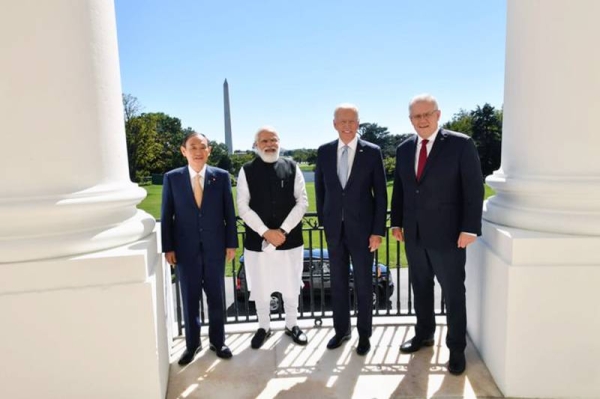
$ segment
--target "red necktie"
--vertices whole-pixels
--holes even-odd
[[[427,159],[427,150],[426,145],[427,147],[428,140],[422,140],[421,144],[422,144],[419,154],[417,170],[417,181],[419,181],[422,175]]]

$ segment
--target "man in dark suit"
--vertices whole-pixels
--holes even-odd
[[[441,285],[446,305],[448,330],[446,344],[450,350],[448,369],[450,373],[458,375],[465,371],[466,324],[465,271],[466,249],[481,233],[481,222],[484,191],[480,161],[474,142],[466,135],[438,128],[440,113],[436,99],[429,95],[421,95],[412,99],[409,106],[410,119],[417,133],[414,137],[406,140],[398,147],[396,154],[396,166],[391,208],[391,219],[392,233],[397,240],[404,241],[414,295],[415,310],[417,319],[414,337],[400,346],[403,353],[412,353],[424,346],[432,346],[434,342],[435,323],[434,310],[434,275]]]
[[[370,349],[370,338],[372,331],[373,252],[380,246],[385,231],[387,200],[386,180],[381,150],[378,146],[359,139],[357,135],[359,124],[358,109],[352,104],[342,104],[335,109],[333,124],[339,135],[339,139],[323,145],[318,150],[315,174],[316,201],[319,224],[324,227],[329,253],[331,276],[331,291],[335,334],[327,344],[327,349],[335,349],[351,337],[349,285],[349,265],[352,258],[355,292],[358,304],[357,328],[359,333],[358,354],[365,355]]]
[[[184,365],[190,363],[201,348],[200,337],[199,302],[203,288],[206,294],[209,314],[209,336],[210,348],[221,358],[231,358],[232,354],[224,342],[224,278],[225,260],[232,261],[238,246],[235,215],[229,173],[221,169],[206,165],[211,149],[205,136],[195,132],[186,136],[181,147],[181,152],[188,162],[187,166],[175,169],[164,175],[161,218],[162,250],[168,263],[175,266],[182,292],[186,338],[186,348],[178,363]]]

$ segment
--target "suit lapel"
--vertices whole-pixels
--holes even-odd
[[[184,166],[182,172],[183,185],[184,187],[183,188],[186,193],[186,195],[191,203],[195,208],[196,204],[193,191],[193,190],[191,182],[191,178],[188,166]]]
[[[211,183],[214,181],[214,172],[213,168],[207,165],[205,174],[204,178],[203,193],[203,197],[202,201],[201,208],[203,207],[208,196],[210,196],[212,193],[213,188]]]
[[[410,138],[411,142],[409,145],[410,148],[408,156],[406,157],[408,164],[408,166],[412,172],[412,174],[416,182],[415,160],[416,156],[416,148],[418,141],[418,135],[415,134],[413,138]]]
[[[427,161],[421,177],[421,181],[425,178],[428,171],[431,168],[439,154],[444,148],[446,136],[446,132],[442,129],[440,129],[437,135],[431,151],[427,158]]]
[[[339,182],[338,169],[338,140],[336,140],[330,143],[329,144],[327,150],[329,154],[328,156],[333,162],[334,167],[332,168],[327,168],[327,170],[332,170],[334,174],[340,188],[341,190],[341,183]]]

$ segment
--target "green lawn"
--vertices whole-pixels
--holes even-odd
[[[311,164],[299,164],[300,169],[303,171],[314,171],[315,165]]]
[[[139,207],[152,215],[158,220],[160,217],[160,210],[162,186],[158,185],[148,185],[143,187],[148,193],[147,197],[140,203]],[[392,238],[386,238],[378,252],[378,258],[379,262],[389,265],[393,268],[398,264],[398,243]],[[305,248],[312,244],[313,247],[327,247],[322,229],[317,231],[304,231]],[[307,183],[306,188],[309,201],[309,207],[308,212],[316,212],[314,183]],[[403,243],[400,250],[400,265],[404,268],[407,264]],[[387,183],[388,197],[388,207],[391,200],[392,188],[392,181]],[[485,189],[485,198],[495,194],[486,184]],[[226,274],[230,277],[232,265],[230,262],[227,266]],[[241,242],[237,252],[236,260],[242,253]],[[236,189],[234,186],[233,191],[234,198],[235,200]],[[234,204],[237,212],[237,206],[234,200]],[[385,242],[389,239],[389,245]],[[310,227],[305,224],[305,228]]]

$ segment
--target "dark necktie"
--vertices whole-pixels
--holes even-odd
[[[426,147],[429,140],[422,140],[419,154],[417,170],[417,181],[419,181],[422,175],[427,159],[427,149]]]

